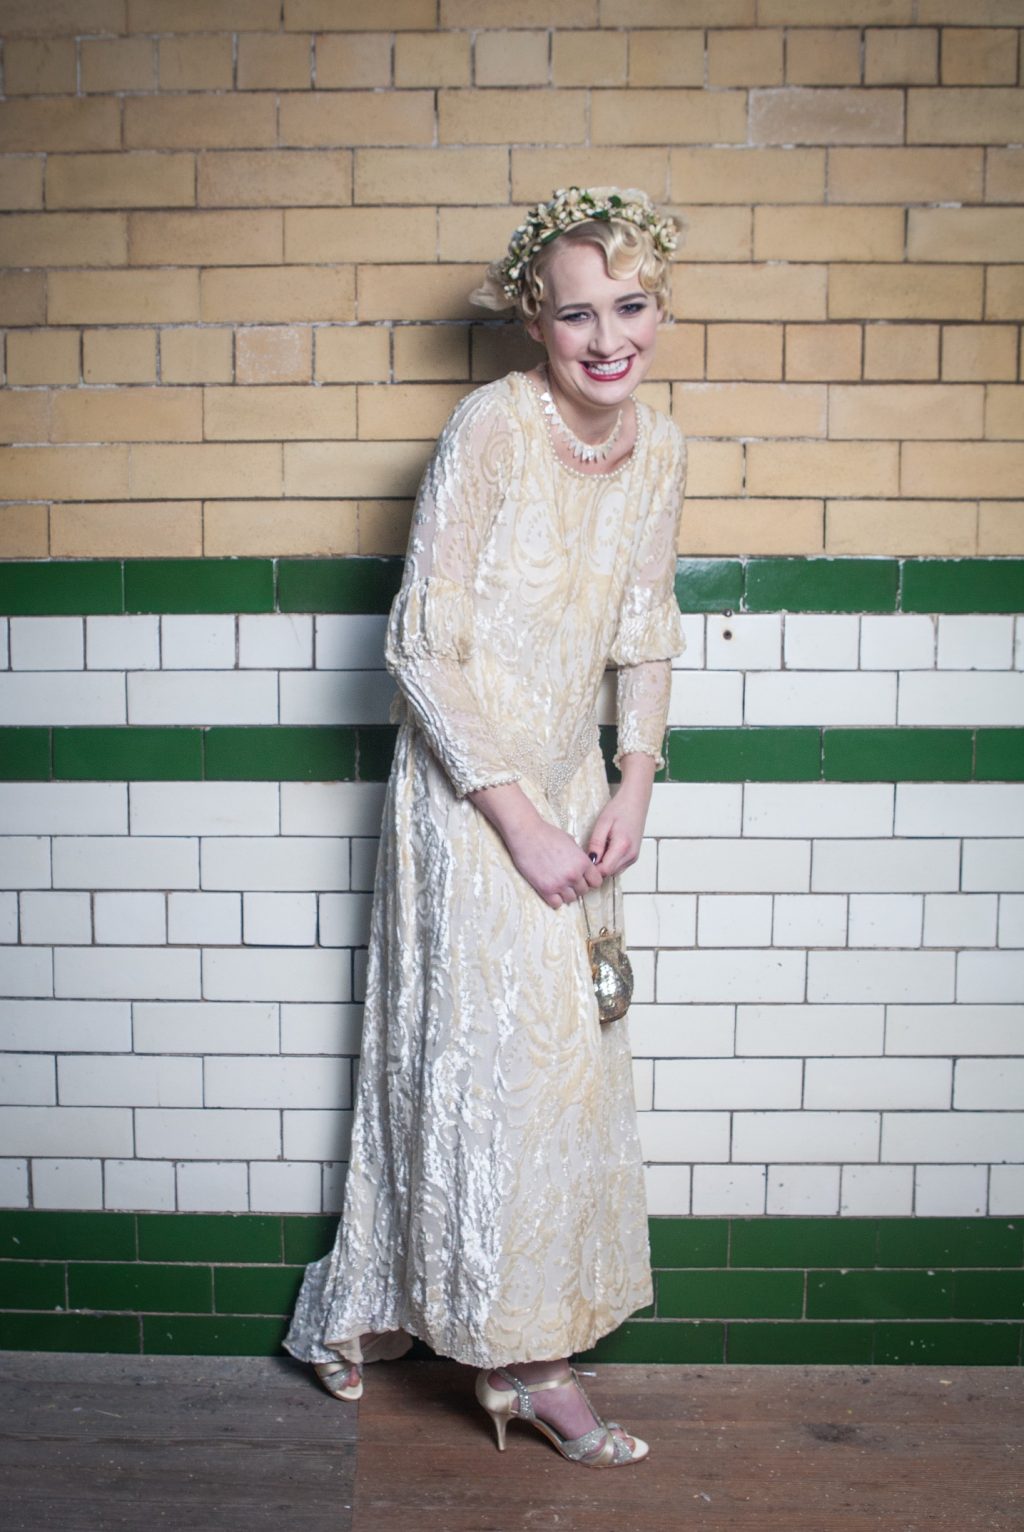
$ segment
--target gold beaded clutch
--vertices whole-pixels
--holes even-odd
[[[627,1011],[631,1001],[634,983],[633,973],[621,930],[602,927],[597,936],[593,936],[585,897],[582,901],[587,933],[587,949],[598,1007],[599,1020],[603,1024],[620,1019]],[[613,883],[613,923],[618,924],[615,913],[615,894],[618,885],[616,879]]]

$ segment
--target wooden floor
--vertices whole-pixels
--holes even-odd
[[[472,1371],[442,1362],[398,1362],[368,1369],[366,1395],[358,1409],[331,1400],[304,1369],[286,1359],[224,1359],[7,1353],[0,1356],[0,1512],[5,1532],[105,1532],[109,1529],[226,1532],[514,1532],[975,1532],[1020,1532],[1024,1524],[1024,1373],[1004,1368],[680,1367],[605,1366],[588,1386],[599,1408],[650,1441],[651,1457],[636,1467],[600,1473],[563,1462],[537,1431],[512,1425],[505,1454],[498,1454],[490,1425],[472,1398]]]

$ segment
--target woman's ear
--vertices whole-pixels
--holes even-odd
[[[539,315],[531,320],[524,322],[524,326],[528,335],[536,342],[543,344],[543,334],[539,319]]]

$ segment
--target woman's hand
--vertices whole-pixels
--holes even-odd
[[[588,851],[596,857],[595,869],[605,877],[613,875],[632,865],[639,856],[645,822],[649,806],[655,770],[654,757],[640,753],[630,753],[621,760],[622,780],[617,790],[596,820],[588,844]]]
[[[516,782],[482,789],[470,794],[470,798],[501,835],[517,870],[552,909],[573,902],[591,889],[601,886],[603,874],[571,836],[541,816]]]

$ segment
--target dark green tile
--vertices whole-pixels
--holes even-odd
[[[273,564],[269,559],[162,559],[125,561],[125,611],[151,613],[236,613],[267,612],[273,610]]]
[[[198,728],[127,727],[90,727],[56,728],[54,732],[54,777],[66,780],[198,780],[202,774],[202,735]]]
[[[308,727],[300,726],[270,726],[266,727],[214,727],[207,730],[205,737],[205,775],[208,780],[260,780],[333,781],[352,780],[355,775],[355,729],[342,726]]]
[[[785,1218],[735,1219],[732,1223],[729,1265],[733,1267],[798,1268],[827,1265],[844,1266],[873,1266],[877,1225],[875,1219],[791,1217]]]
[[[872,1360],[874,1336],[871,1324],[787,1323],[736,1322],[729,1323],[726,1346],[726,1359],[731,1363],[760,1364],[869,1364]]]
[[[140,1350],[140,1321],[134,1316],[59,1314],[0,1314],[0,1349],[78,1352],[129,1353],[137,1354]]]
[[[282,1319],[223,1316],[201,1316],[177,1318],[169,1316],[145,1316],[142,1321],[142,1349],[145,1354],[266,1356],[280,1354],[282,1340],[287,1332],[287,1323]]]
[[[718,1363],[724,1359],[724,1326],[717,1323],[667,1323],[655,1321],[628,1320],[611,1334],[601,1339],[594,1347],[578,1356],[580,1362],[653,1364],[662,1363]]]
[[[913,728],[826,728],[823,732],[824,777],[828,780],[884,782],[910,780],[935,781],[967,781],[972,776],[973,734],[971,729]]]
[[[878,1266],[900,1266],[949,1267],[1021,1266],[1024,1255],[1024,1220],[1003,1220],[992,1218],[884,1218],[879,1220]]]
[[[938,1318],[952,1315],[953,1276],[952,1272],[898,1271],[828,1271],[814,1270],[807,1273],[807,1318],[881,1318],[890,1316],[905,1318]]]
[[[284,1261],[289,1264],[316,1262],[331,1250],[339,1223],[337,1215],[312,1215],[306,1216],[292,1215],[283,1217],[284,1247]]]
[[[774,727],[700,728],[672,728],[668,736],[669,781],[778,781],[817,780],[821,774],[821,754],[820,733],[815,727]]]
[[[681,558],[676,561],[675,592],[681,611],[688,614],[706,611],[739,610],[743,594],[743,566],[738,559]]]
[[[649,1221],[649,1227],[652,1268],[726,1266],[729,1228],[727,1219],[652,1217]]]
[[[371,614],[386,614],[401,581],[403,562],[402,558],[349,557],[336,559],[282,560],[278,567],[278,607],[281,612],[337,612]]]
[[[875,1326],[875,1348],[874,1361],[876,1365],[936,1364],[959,1365],[1015,1365],[1020,1359],[1021,1326],[1008,1324],[960,1323],[880,1323]]]
[[[357,740],[357,761],[356,774],[359,782],[379,782],[387,780],[390,772],[398,728],[389,725],[369,726],[363,725],[356,730]]]
[[[979,780],[1019,781],[1024,779],[1024,728],[979,728],[976,732],[975,776]]]
[[[201,1262],[278,1262],[281,1258],[281,1217],[250,1214],[179,1214],[138,1214],[139,1258],[144,1261]]]
[[[791,557],[750,559],[746,568],[746,607],[748,611],[837,612],[893,612],[896,607],[899,568],[897,560],[868,558]]]
[[[13,615],[102,614],[119,613],[123,611],[121,563],[96,561],[68,562],[0,562],[0,613]]]
[[[1019,1320],[1024,1319],[1024,1271],[975,1271],[957,1272],[954,1277],[953,1316],[960,1318],[1012,1319]]]
[[[618,732],[616,724],[599,725],[599,741],[604,761],[607,780],[613,784],[621,781],[621,773],[614,763],[614,757],[618,747]]]
[[[214,1306],[217,1313],[277,1315],[291,1316],[304,1272],[303,1267],[255,1267],[217,1268],[214,1274]]]
[[[0,727],[0,780],[9,781],[48,780],[50,776],[50,729],[43,727]]]
[[[13,1261],[0,1263],[0,1307],[18,1309],[50,1309],[66,1307],[65,1278],[64,1262],[40,1263]]]
[[[84,1265],[70,1264],[68,1274],[69,1307],[105,1311],[129,1310],[133,1312],[208,1313],[212,1311],[212,1285],[210,1268],[206,1266],[160,1265],[137,1262],[131,1264],[93,1263]]]
[[[0,1257],[23,1259],[81,1259],[132,1260],[135,1254],[135,1214],[120,1213],[10,1210],[0,1213]]]
[[[656,1301],[659,1318],[682,1317],[716,1318],[753,1317],[799,1318],[803,1304],[803,1272],[690,1270],[686,1271],[657,1271],[656,1276]]]
[[[1011,558],[985,558],[970,557],[961,559],[907,559],[903,564],[901,588],[901,607],[904,612],[951,613],[1019,612],[1024,610],[1024,560]]]

